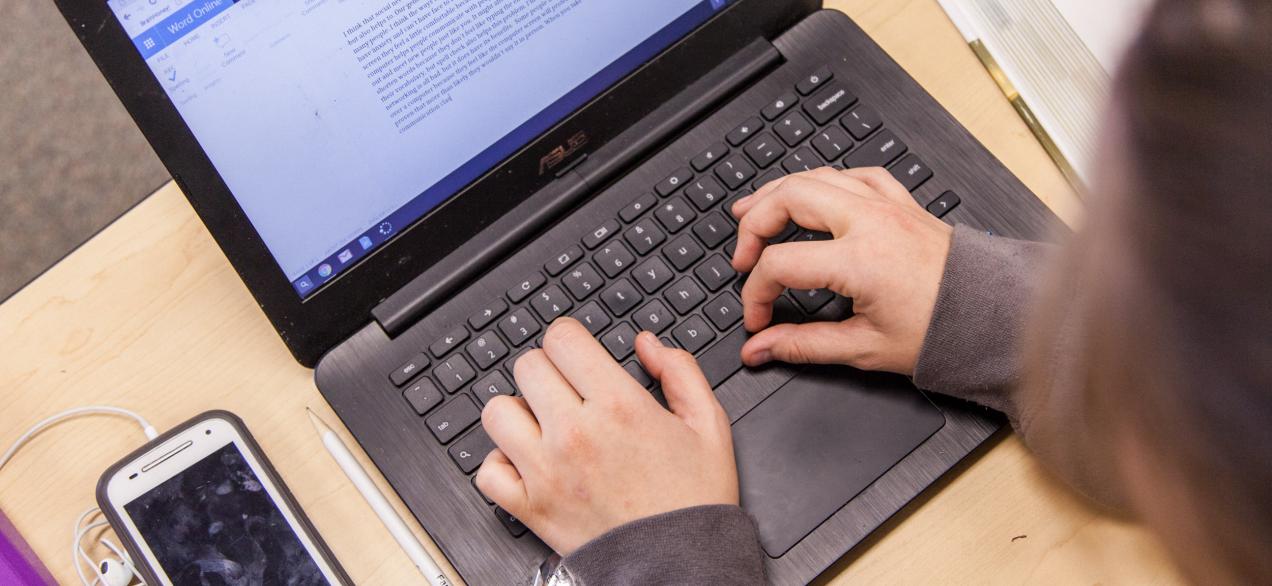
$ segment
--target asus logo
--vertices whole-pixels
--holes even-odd
[[[556,147],[540,160],[539,172],[541,176],[555,169],[574,155],[587,145],[589,141],[588,135],[584,132],[580,131],[569,138],[565,144]]]

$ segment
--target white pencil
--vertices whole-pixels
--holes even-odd
[[[307,408],[307,412],[312,423],[330,454],[362,495],[399,545],[432,586],[452,586],[448,579],[411,531],[367,473],[340,439],[313,411]]]

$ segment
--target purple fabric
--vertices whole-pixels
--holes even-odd
[[[56,584],[50,573],[42,564],[5,515],[0,510],[0,584],[22,586],[51,586]]]

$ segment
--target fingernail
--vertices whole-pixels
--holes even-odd
[[[762,350],[753,355],[753,359],[756,364],[764,364],[772,360],[772,356],[771,351],[767,350]]]

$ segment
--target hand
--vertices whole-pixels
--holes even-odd
[[[912,375],[931,319],[950,245],[952,229],[918,205],[907,190],[885,170],[877,168],[842,171],[824,168],[779,179],[734,204],[733,211],[740,221],[734,269],[750,275],[742,292],[745,327],[756,334],[742,348],[743,361],[753,367],[775,359],[792,363],[835,363]],[[787,289],[828,289],[853,299],[854,316],[844,322],[770,325],[774,302]],[[765,245],[768,239],[780,234],[790,220],[807,229],[831,233],[833,240]]]
[[[671,413],[661,407],[651,394],[623,370],[579,322],[567,318],[555,321],[545,334],[544,348],[524,354],[514,365],[516,383],[525,397],[495,397],[482,412],[482,423],[499,448],[487,456],[475,479],[479,490],[521,521],[559,554],[568,555],[585,543],[622,524],[652,515],[699,505],[739,503],[738,482],[728,418],[690,353],[663,347],[656,336],[644,331],[636,340],[636,353],[649,374],[661,382]]]

